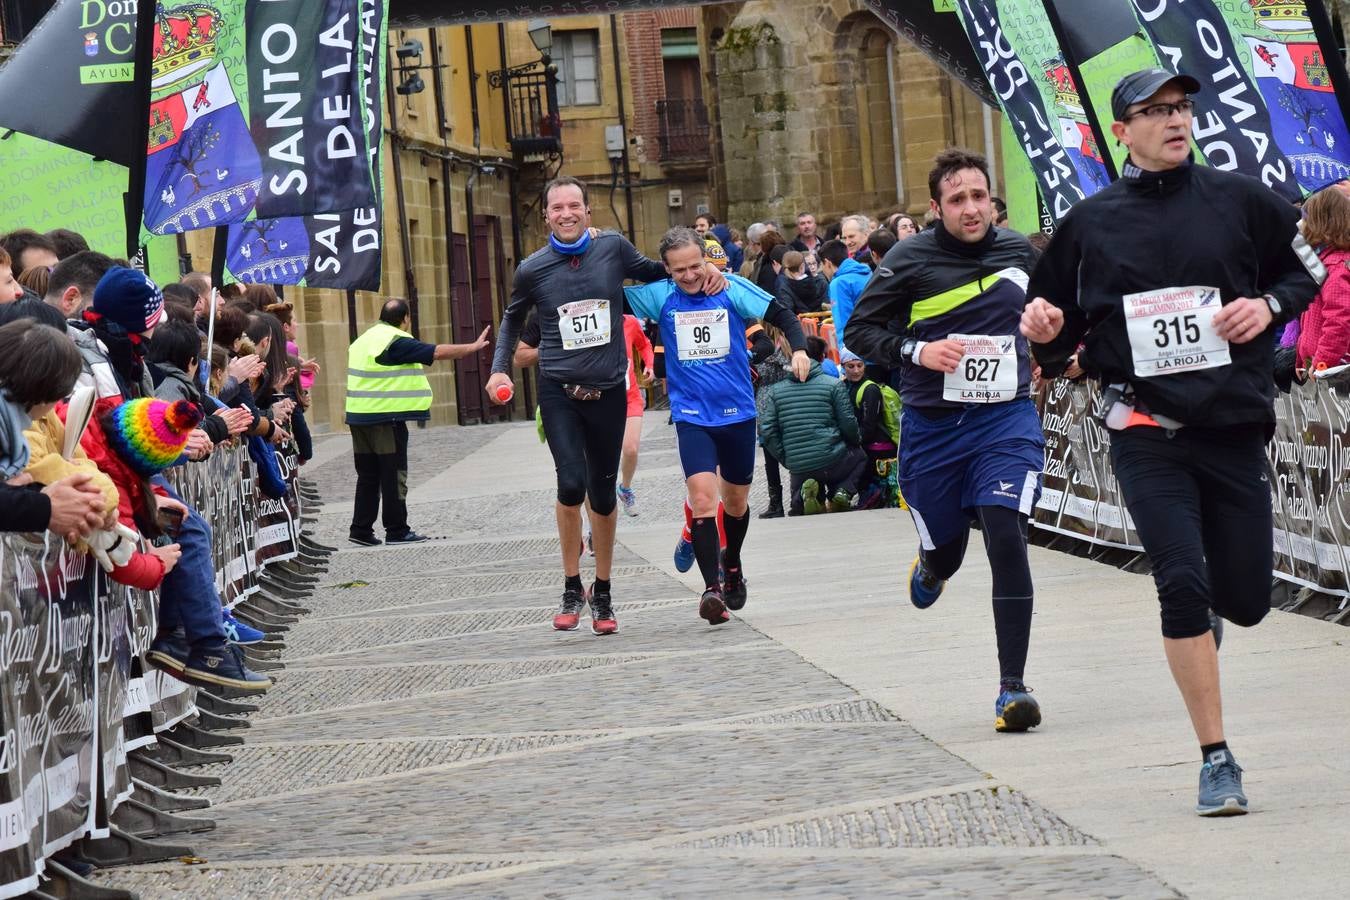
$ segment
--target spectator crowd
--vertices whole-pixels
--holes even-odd
[[[301,465],[313,455],[306,413],[318,365],[298,351],[295,309],[267,285],[213,285],[210,276],[197,272],[162,287],[127,263],[92,250],[77,232],[18,229],[0,237],[0,496],[7,512],[4,531],[55,532],[94,557],[114,582],[157,592],[159,630],[146,657],[151,664],[191,685],[265,691],[272,681],[250,670],[238,647],[263,640],[265,634],[226,609],[217,590],[210,525],[174,491],[163,473],[171,467],[204,459],[223,445],[246,444],[264,495],[281,498],[287,487],[272,446],[293,441]]]

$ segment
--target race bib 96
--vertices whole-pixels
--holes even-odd
[[[729,315],[726,309],[677,312],[673,313],[677,347],[677,357],[679,361],[709,360],[727,356],[730,351]]]

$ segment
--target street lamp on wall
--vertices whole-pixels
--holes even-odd
[[[551,25],[544,19],[532,19],[527,26],[527,32],[533,45],[540,54],[545,65],[551,60],[552,38]]]
[[[525,75],[535,71],[537,66],[542,65],[551,82],[556,80],[556,69],[551,62],[552,38],[551,25],[544,19],[533,19],[528,23],[527,32],[532,43],[541,56],[540,60],[486,73],[491,87],[500,89],[514,76]]]
[[[404,96],[420,93],[425,90],[425,83],[417,71],[429,68],[447,68],[446,63],[436,67],[422,65],[421,58],[424,49],[422,42],[414,37],[403,41],[395,52],[399,65],[394,69],[404,79],[394,88],[397,94]]]

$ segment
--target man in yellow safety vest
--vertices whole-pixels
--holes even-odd
[[[382,308],[379,320],[349,346],[345,420],[351,431],[357,483],[349,540],[362,546],[381,545],[372,528],[383,501],[382,521],[387,544],[414,543],[428,539],[408,527],[406,502],[408,421],[428,421],[434,393],[423,368],[438,360],[459,360],[487,347],[487,327],[474,343],[431,345],[410,337],[410,307],[404,299],[389,299]]]

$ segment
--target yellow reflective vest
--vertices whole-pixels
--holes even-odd
[[[430,383],[421,364],[386,366],[375,361],[396,339],[411,337],[407,332],[381,321],[375,324],[356,339],[349,347],[345,418],[347,425],[369,425],[406,420],[428,419],[433,397]]]

